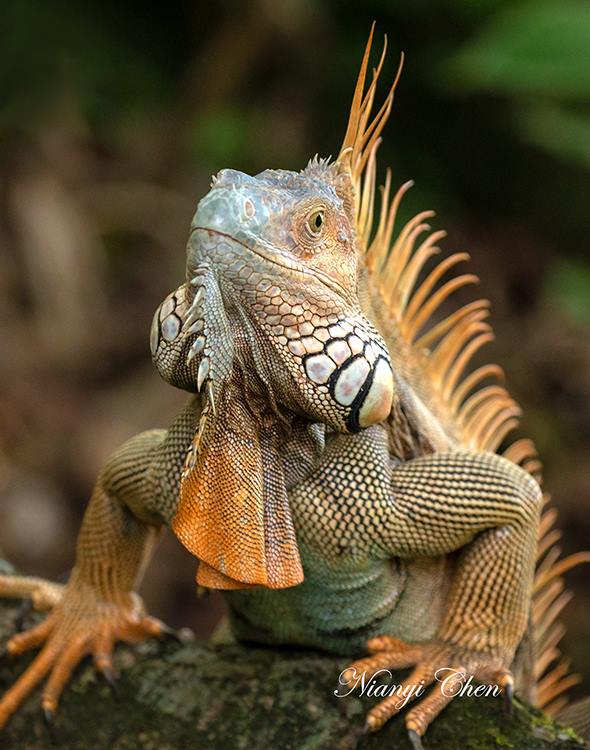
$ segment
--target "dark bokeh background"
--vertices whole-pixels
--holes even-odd
[[[408,57],[380,159],[394,167],[394,181],[417,180],[403,210],[406,217],[420,208],[436,208],[450,234],[447,250],[471,250],[484,295],[493,301],[497,341],[487,355],[504,364],[513,393],[525,408],[524,429],[535,437],[546,465],[546,485],[558,504],[565,552],[590,546],[590,257],[590,4],[585,0],[371,0],[365,3],[310,0],[138,3],[3,0],[0,16],[0,547],[24,571],[55,577],[72,567],[76,531],[96,472],[108,453],[136,431],[167,424],[185,397],[159,380],[149,360],[148,333],[153,310],[182,277],[187,228],[196,203],[207,189],[211,173],[228,166],[253,173],[268,167],[302,168],[311,155],[337,153],[364,43],[373,17],[389,36],[391,52],[385,78],[392,79],[401,48]],[[194,561],[169,536],[150,568],[143,589],[151,609],[174,624],[192,623],[203,635],[210,629],[222,606],[215,595],[197,601],[193,592]],[[567,576],[576,596],[565,614],[569,630],[564,646],[590,685],[589,569],[578,569]]]

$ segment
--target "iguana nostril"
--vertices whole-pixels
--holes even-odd
[[[249,219],[253,218],[256,212],[254,204],[250,199],[245,199],[243,203],[243,212],[246,218]]]

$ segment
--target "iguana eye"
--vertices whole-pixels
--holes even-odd
[[[318,235],[321,231],[324,224],[324,213],[321,209],[312,213],[308,219],[308,225],[310,230],[314,235]]]

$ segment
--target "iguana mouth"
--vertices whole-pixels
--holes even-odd
[[[350,293],[333,278],[319,270],[306,268],[289,259],[282,254],[281,250],[269,244],[267,249],[259,244],[255,247],[249,245],[233,236],[229,233],[203,226],[196,226],[192,228],[191,234],[198,230],[204,231],[210,234],[226,238],[243,247],[251,253],[264,260],[276,266],[298,273],[303,276],[313,278],[321,282],[331,290],[346,300],[350,300]]]

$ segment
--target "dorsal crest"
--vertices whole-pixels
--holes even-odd
[[[392,173],[388,168],[384,184],[380,189],[380,206],[376,211],[376,155],[383,129],[390,114],[403,62],[403,55],[393,84],[378,112],[371,118],[377,83],[385,58],[386,42],[368,88],[366,82],[374,28],[373,23],[361,65],[342,147],[333,167],[338,190],[355,223],[359,254],[364,262],[371,305],[380,328],[390,347],[393,363],[426,406],[434,422],[445,431],[451,445],[481,451],[501,452],[541,481],[541,466],[533,442],[525,438],[510,442],[508,436],[519,424],[520,410],[503,385],[503,371],[495,364],[485,364],[470,372],[472,359],[482,346],[494,339],[488,320],[489,302],[478,299],[444,315],[440,314],[453,292],[478,280],[474,274],[459,274],[445,280],[448,271],[470,258],[466,253],[454,253],[428,268],[429,261],[441,251],[436,245],[446,234],[442,231],[432,231],[428,223],[435,213],[423,210],[396,232],[396,217],[401,199],[413,183],[409,181],[392,193]],[[544,514],[539,532],[538,563],[532,611],[536,655],[535,676],[540,685],[538,703],[547,710],[557,712],[565,702],[564,693],[573,681],[563,660],[551,668],[560,655],[557,645],[562,633],[557,618],[568,600],[561,574],[589,557],[582,552],[560,560],[560,550],[554,545],[557,534],[552,528],[556,516],[552,508]]]
[[[365,246],[372,226],[375,176],[375,155],[381,139],[381,134],[391,113],[395,92],[403,69],[404,55],[402,51],[397,73],[386,97],[377,113],[371,118],[378,80],[382,70],[387,50],[387,36],[384,37],[383,49],[377,67],[372,69],[372,80],[365,92],[365,89],[375,26],[373,22],[364,53],[353,97],[346,131],[338,157],[332,166],[337,178],[337,189],[355,221],[359,242]],[[362,190],[363,179],[366,189]]]

